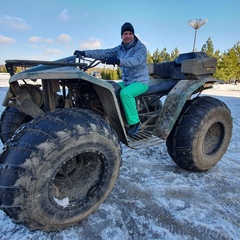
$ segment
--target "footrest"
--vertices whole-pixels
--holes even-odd
[[[147,131],[141,130],[138,133],[131,137],[128,136],[128,145],[130,148],[137,149],[145,148],[151,146],[152,146],[163,143],[166,141],[158,137]]]

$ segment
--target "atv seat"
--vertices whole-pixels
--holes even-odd
[[[162,79],[150,79],[149,89],[144,93],[140,95],[141,97],[146,96],[152,95],[157,93],[157,94],[161,95],[165,95],[169,93],[174,86],[178,83],[178,80]],[[115,81],[109,80],[105,80],[112,85],[115,90],[115,94],[118,96],[121,89],[121,88],[117,82]]]
[[[141,96],[146,96],[154,94],[165,95],[169,93],[170,91],[178,82],[177,80],[161,79],[153,79],[155,80],[150,79],[150,83],[149,88],[146,92],[140,95]]]

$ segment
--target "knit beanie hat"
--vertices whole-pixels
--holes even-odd
[[[133,33],[134,35],[134,29],[131,23],[127,22],[123,24],[121,28],[121,37],[125,31],[129,31]]]

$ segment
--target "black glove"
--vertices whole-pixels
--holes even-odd
[[[115,66],[116,63],[119,67],[120,62],[120,59],[114,57],[110,57],[106,59],[106,64],[113,65]]]
[[[73,54],[74,56],[75,54],[77,58],[80,58],[85,57],[85,52],[83,51],[75,50]]]

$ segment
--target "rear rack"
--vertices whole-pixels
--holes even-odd
[[[128,136],[128,146],[131,148],[135,149],[139,149],[148,147],[153,146],[159,144],[161,144],[165,142],[165,140],[161,139],[158,137],[154,135],[150,132],[142,130],[141,129],[138,133],[131,137]]]

